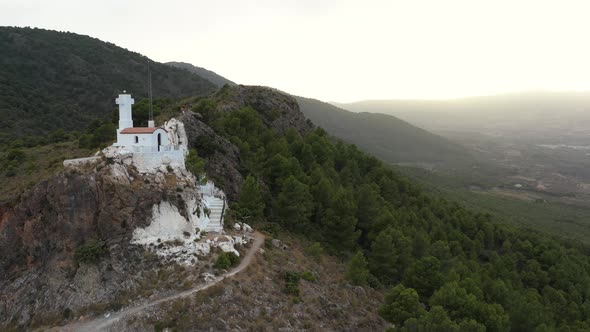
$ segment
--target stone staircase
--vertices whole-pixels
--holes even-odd
[[[210,196],[206,198],[208,202],[208,207],[210,211],[209,218],[209,222],[205,228],[205,232],[220,232],[223,228],[223,220],[224,200],[217,197]]]

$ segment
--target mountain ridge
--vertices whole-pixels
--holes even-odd
[[[170,107],[162,116],[179,116],[187,135],[189,170],[159,167],[155,174],[140,174],[122,158],[97,158],[97,164],[61,171],[49,180],[34,184],[10,205],[0,205],[0,253],[0,307],[0,326],[22,330],[55,325],[91,314],[104,315],[159,292],[191,287],[192,282],[205,282],[237,259],[217,251],[207,258],[198,255],[186,266],[179,266],[173,258],[162,261],[155,252],[161,248],[178,253],[195,242],[190,237],[201,230],[191,227],[188,236],[179,232],[175,242],[155,238],[152,247],[137,246],[130,241],[136,230],[176,218],[158,218],[162,201],[181,218],[206,215],[205,210],[190,209],[202,170],[228,195],[226,231],[247,240],[244,221],[270,235],[250,276],[221,284],[195,298],[175,302],[144,317],[134,317],[128,323],[138,330],[292,330],[383,330],[390,326],[406,331],[545,331],[549,330],[582,331],[590,330],[590,263],[587,246],[498,223],[493,215],[470,210],[444,196],[430,195],[391,166],[314,126],[300,110],[326,108],[339,118],[342,112],[312,100],[299,100],[270,88],[227,85],[206,97],[198,94]],[[376,138],[399,133],[386,122],[391,121],[418,137],[427,137],[426,143],[449,149],[442,157],[457,159],[463,151],[394,117],[383,115],[355,116],[345,113],[344,134],[356,134],[359,128]],[[389,140],[388,144],[397,144],[393,154],[417,148],[407,140]],[[359,126],[364,116],[376,120],[380,130]],[[440,148],[429,150],[431,162],[441,162]],[[20,166],[17,151],[5,154]],[[424,156],[408,155],[403,159],[424,160]],[[83,72],[83,66],[71,69],[75,73]],[[213,241],[221,236],[205,234]]]
[[[180,62],[173,61],[164,63],[173,67],[184,69],[190,72],[194,73],[203,78],[209,81],[218,87],[222,87],[226,84],[233,86],[238,85],[230,80],[218,74],[211,70],[188,63],[184,62]]]
[[[322,127],[331,134],[357,146],[389,163],[402,163],[453,164],[458,158],[470,160],[469,154],[459,145],[426,130],[415,126],[403,120],[390,115],[369,113],[367,112],[357,113],[346,110],[318,100],[295,96],[302,111],[311,121]]]
[[[148,58],[139,54],[89,36],[34,28],[0,27],[0,125],[4,129],[0,135],[0,144],[15,137],[41,136],[58,129],[83,131],[90,122],[96,119],[111,118],[115,108],[112,102],[117,94],[124,90],[132,93],[137,101],[147,96],[147,70]],[[217,87],[205,79],[181,69],[151,61],[153,93],[156,98],[177,98],[211,94]]]
[[[560,92],[531,91],[525,92],[485,96],[439,100],[369,100],[350,103],[333,103],[355,112],[367,112],[388,114],[396,116],[418,126],[434,132],[482,132],[492,134],[496,132],[504,135],[517,136],[525,134],[531,138],[549,135],[556,136],[565,131],[583,134],[585,128],[590,127],[590,92]]]

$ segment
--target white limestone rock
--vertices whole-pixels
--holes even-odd
[[[247,244],[247,239],[241,236],[235,236],[233,237],[235,245],[243,245]]]
[[[185,153],[188,153],[187,148],[188,140],[186,132],[183,123],[174,118],[172,118],[164,123],[164,127],[168,134],[169,140],[173,146],[177,146],[185,151]]]
[[[132,151],[127,150],[125,147],[117,146],[113,146],[111,145],[102,150],[102,152],[106,158],[110,158],[116,160],[123,160],[129,158],[131,158],[133,154]]]
[[[211,243],[211,247],[218,248],[222,250],[224,252],[232,252],[238,256],[240,255],[238,251],[235,248],[236,243],[233,237],[226,235],[218,237],[215,237]]]
[[[214,275],[210,273],[206,272],[205,272],[201,274],[201,277],[204,279],[205,283],[209,283],[215,280],[216,279]]]
[[[218,246],[222,251],[227,253],[232,252],[238,256],[240,256],[239,252],[235,249],[234,244],[236,243],[228,242],[223,242],[218,245]]]
[[[183,233],[187,232],[194,235],[194,229],[179,212],[177,207],[167,202],[161,202],[160,204],[154,205],[152,212],[152,221],[148,227],[144,228],[138,228],[134,230],[133,235],[132,243],[141,244],[147,244],[157,242],[158,238],[162,241],[184,240]]]
[[[239,223],[235,223],[233,227],[234,227],[235,230],[240,231],[241,229],[241,227]]]
[[[126,166],[121,164],[115,163],[109,166],[110,170],[110,173],[113,179],[114,179],[118,182],[124,184],[130,184],[130,177]]]
[[[253,232],[253,228],[247,224],[246,223],[242,223],[242,227],[245,232],[251,233]]]
[[[235,245],[244,243],[244,238],[235,239],[230,236],[223,235],[202,239],[202,230],[209,232],[212,228],[217,230],[217,226],[209,227],[209,218],[204,214],[203,207],[208,203],[204,200],[213,198],[210,196],[206,196],[198,190],[190,173],[186,173],[187,177],[177,177],[178,188],[182,188],[178,194],[182,196],[188,214],[181,214],[177,206],[169,202],[163,201],[153,206],[151,222],[147,227],[134,229],[131,243],[141,245],[154,252],[163,259],[168,261],[172,260],[185,265],[189,265],[197,261],[199,256],[206,256],[211,254],[212,248],[219,248],[225,252],[233,252],[238,255]],[[166,183],[165,174],[158,172],[153,175],[142,175],[149,179],[158,186],[162,187]],[[122,167],[126,167],[118,164],[117,168]]]
[[[87,165],[95,164],[101,161],[102,158],[99,156],[95,156],[91,157],[72,159],[67,159],[63,161],[63,163],[64,167],[73,168],[81,167]]]
[[[205,242],[195,242],[194,245],[196,252],[200,255],[205,256],[209,255],[211,251],[211,247],[209,243]]]

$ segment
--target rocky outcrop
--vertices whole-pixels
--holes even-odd
[[[141,286],[158,261],[149,258],[144,247],[131,243],[136,229],[148,229],[156,210],[161,216],[162,209],[188,219],[190,201],[185,192],[198,190],[194,178],[181,167],[162,167],[150,172],[139,172],[127,154],[107,151],[103,158],[94,158],[92,162],[70,163],[65,171],[35,186],[22,195],[13,206],[0,206],[0,309],[0,328],[7,323],[26,328],[32,321],[45,321],[52,316],[58,320],[83,312],[89,307],[111,303],[114,299]],[[206,158],[206,174],[223,190],[230,201],[237,199],[243,179],[239,149],[227,139],[219,135],[195,113],[187,111],[176,121],[169,121],[166,125],[169,130],[178,133],[176,142],[196,149],[201,157]],[[218,112],[230,112],[249,106],[259,112],[266,123],[279,132],[285,132],[293,128],[303,135],[313,128],[299,110],[297,103],[292,97],[269,88],[236,86],[223,88],[215,97]],[[234,251],[234,245],[247,243],[250,227],[244,224],[240,227],[245,233],[237,237],[210,239],[209,247],[225,251]],[[98,256],[91,264],[75,257],[80,248],[92,248]],[[183,242],[198,236],[195,228],[183,231]],[[207,251],[196,248],[194,254]]]
[[[239,86],[225,86],[211,98],[215,103],[216,107],[215,112],[231,112],[239,110],[245,107],[251,107],[260,114],[265,124],[283,134],[291,129],[296,129],[302,136],[313,130],[313,124],[307,120],[301,111],[297,102],[292,96],[268,87],[237,85]],[[189,148],[195,148],[200,156],[206,158],[206,172],[225,192],[230,200],[237,200],[243,179],[239,149],[227,139],[219,135],[208,125],[204,122],[199,114],[187,110],[179,119],[184,125]]]
[[[229,199],[234,200],[238,198],[239,190],[243,181],[243,177],[241,173],[239,149],[228,140],[218,134],[208,125],[201,121],[198,114],[188,111],[181,116],[180,120],[184,125],[184,129],[188,138],[188,146],[197,150],[198,154],[206,159],[206,174],[215,181],[216,185],[222,188]]]
[[[267,125],[283,134],[291,128],[296,129],[302,136],[309,132],[313,127],[312,123],[306,120],[304,114],[300,111],[298,102],[291,96],[278,90],[267,87],[257,86],[247,86],[240,85],[232,87],[227,86],[220,90],[216,95],[217,107],[218,111],[225,112],[231,112],[246,107],[251,107],[261,114],[263,119]]]
[[[187,144],[188,139],[184,127],[184,123],[174,118],[172,118],[165,122],[163,126],[167,133],[168,133],[169,141],[172,145],[176,147],[180,147]]]
[[[22,195],[19,201],[11,208],[4,207],[0,215],[0,326],[7,323],[24,326],[32,321],[41,321],[50,317],[62,317],[101,303],[108,303],[122,293],[135,288],[140,284],[143,272],[150,269],[149,262],[144,259],[142,248],[130,244],[134,229],[149,226],[154,205],[166,201],[180,208],[184,205],[178,193],[186,187],[194,186],[189,177],[179,177],[171,173],[159,173],[151,175],[140,175],[132,168],[106,158],[97,165],[67,169],[50,180],[40,183]],[[75,260],[75,253],[80,247],[90,245],[101,252],[99,259],[91,264]]]

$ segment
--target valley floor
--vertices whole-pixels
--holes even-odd
[[[497,222],[516,225],[587,244],[590,244],[590,203],[582,204],[567,201],[562,197],[555,197],[542,193],[529,191],[525,189],[493,187],[487,188],[483,186],[474,187],[468,185],[468,181],[475,181],[468,176],[442,171],[433,172],[428,170],[404,167],[400,169],[404,174],[420,182],[427,190],[443,196],[451,200],[455,200],[472,209],[493,214]]]

